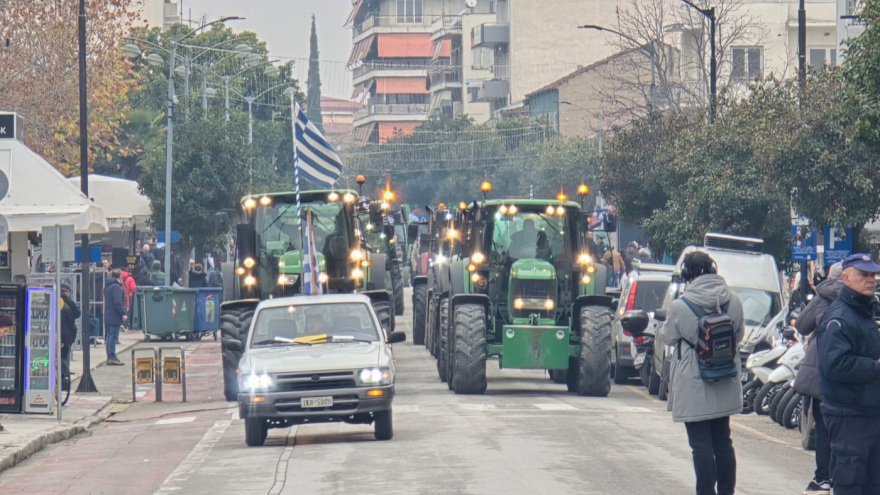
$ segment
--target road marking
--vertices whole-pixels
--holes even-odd
[[[154,425],[162,425],[177,424],[188,423],[192,422],[196,419],[195,415],[190,417],[186,417],[172,418],[167,419],[159,420]]]
[[[626,388],[635,393],[653,402],[660,403],[664,401],[662,401],[655,397],[638,387],[631,385],[627,385]]]
[[[285,447],[280,456],[276,464],[275,480],[269,491],[269,495],[277,495],[281,493],[285,486],[289,459],[292,455],[294,446],[296,445],[296,434],[298,431],[298,426],[293,426],[288,432]]]
[[[730,422],[731,428],[743,432],[759,439],[784,446],[800,452],[805,452],[802,448],[795,446],[788,442],[764,433],[734,420]]]
[[[232,423],[232,421],[226,420],[218,420],[214,424],[202,437],[189,454],[163,482],[156,493],[168,493],[183,490],[181,484],[187,480],[189,476],[197,471],[199,467],[207,458],[212,450],[220,440],[225,431]]]
[[[542,404],[533,404],[533,406],[541,410],[548,411],[564,411],[577,410],[577,408],[568,404],[560,403],[546,403]]]

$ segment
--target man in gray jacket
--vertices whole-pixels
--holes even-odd
[[[685,423],[694,463],[697,495],[732,495],[735,489],[736,477],[736,458],[730,435],[729,417],[742,411],[742,387],[740,379],[740,359],[738,352],[734,358],[738,376],[705,382],[701,376],[695,345],[698,339],[698,317],[680,298],[669,305],[665,323],[659,333],[660,340],[666,345],[674,346],[668,407],[672,411],[673,421]],[[741,342],[744,332],[742,301],[727,287],[725,280],[717,274],[716,264],[707,253],[696,251],[686,255],[681,268],[682,277],[687,284],[682,298],[711,312],[726,305],[735,330],[735,343]]]

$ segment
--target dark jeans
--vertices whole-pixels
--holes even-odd
[[[65,376],[70,374],[70,358],[71,344],[67,343],[62,343],[61,352],[61,361],[62,375]]]
[[[880,416],[841,416],[829,414],[825,411],[824,419],[829,433],[832,456],[832,475],[835,495],[873,495],[880,494]]]
[[[106,336],[105,341],[107,357],[108,360],[113,359],[118,359],[116,355],[116,346],[118,342],[120,329],[120,325],[112,326],[105,326]]]
[[[811,400],[811,406],[815,423],[816,441],[815,457],[816,463],[816,469],[814,475],[814,479],[819,482],[826,481],[831,481],[831,449],[828,429],[827,429],[821,409],[821,400],[815,398]]]
[[[696,495],[733,495],[736,482],[736,461],[735,452],[732,444],[729,417],[724,417],[711,420],[685,423],[691,448],[696,476]]]

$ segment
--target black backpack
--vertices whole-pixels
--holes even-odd
[[[717,381],[721,379],[734,377],[738,375],[736,367],[736,331],[732,320],[727,312],[730,303],[723,304],[720,308],[710,311],[683,298],[682,300],[698,318],[698,339],[695,344],[685,341],[692,348],[696,350],[701,378],[705,381]]]

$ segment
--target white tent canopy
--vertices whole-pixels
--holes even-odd
[[[152,213],[152,209],[149,199],[138,191],[138,185],[136,181],[94,174],[89,174],[89,196],[103,210],[111,229],[129,229],[135,225],[142,228],[149,219]],[[79,189],[80,187],[80,176],[67,179]]]
[[[0,139],[0,169],[9,177],[9,195],[0,201],[0,214],[7,220],[10,232],[39,232],[44,226],[65,225],[73,225],[77,233],[103,233],[108,231],[107,220],[101,208],[86,197],[74,184],[69,181],[42,157],[17,140],[11,139]]]

